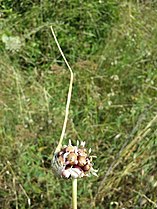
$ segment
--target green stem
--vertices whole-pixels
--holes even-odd
[[[77,179],[72,179],[72,207],[73,209],[77,209]]]

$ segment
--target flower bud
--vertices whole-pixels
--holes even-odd
[[[88,171],[91,167],[92,166],[88,164],[84,166],[83,169],[84,171]]]
[[[73,164],[77,163],[77,155],[74,153],[70,153],[67,157],[67,159],[70,165],[75,165]]]
[[[86,163],[86,157],[84,156],[79,156],[78,159],[78,165],[82,167],[82,166],[86,165],[87,161]]]
[[[75,151],[75,147],[74,147],[70,145],[66,147],[66,152],[74,152]]]

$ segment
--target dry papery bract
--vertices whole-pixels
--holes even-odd
[[[71,178],[77,178],[88,177],[92,175],[98,176],[97,175],[97,169],[96,171],[93,167],[93,163],[92,161],[95,156],[90,156],[91,150],[90,148],[87,152],[87,150],[85,147],[85,142],[81,142],[77,141],[77,146],[73,146],[71,143],[71,140],[69,140],[69,144],[68,145],[64,145],[59,152],[55,153],[53,158],[52,161],[52,167],[55,173],[62,178],[68,179]]]

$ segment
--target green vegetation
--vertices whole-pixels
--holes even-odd
[[[114,0],[100,1],[66,1],[38,1],[22,0],[18,1],[2,0],[0,14],[0,90],[0,209],[24,209],[28,208],[37,209],[63,209],[70,208],[71,202],[71,181],[61,180],[55,177],[51,168],[51,159],[61,133],[65,110],[65,106],[70,76],[53,39],[49,26],[53,25],[59,42],[74,72],[74,82],[71,106],[65,141],[66,145],[70,137],[74,145],[79,140],[85,140],[88,146],[92,148],[93,154],[98,156],[95,162],[95,168],[99,168],[99,177],[78,180],[78,207],[82,209],[94,208],[99,209],[120,209],[124,208],[149,209],[156,208],[157,198],[157,175],[156,168],[157,156],[156,152],[157,146],[157,49],[157,4],[152,1],[118,1]]]

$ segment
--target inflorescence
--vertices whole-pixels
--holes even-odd
[[[52,161],[52,167],[53,169],[60,177],[68,179],[71,178],[81,178],[87,176],[93,175],[97,176],[97,170],[94,169],[92,160],[94,156],[90,156],[91,150],[90,148],[88,152],[86,148],[85,147],[85,142],[81,142],[79,146],[79,141],[77,141],[77,146],[72,146],[71,141],[70,139],[68,145],[64,145],[59,152],[55,153],[55,154]]]

